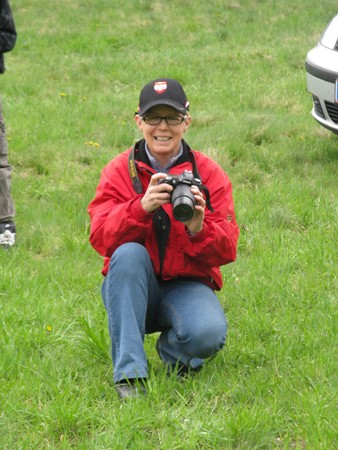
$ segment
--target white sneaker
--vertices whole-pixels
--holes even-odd
[[[13,221],[9,221],[11,222],[4,222],[0,223],[0,245],[7,246],[12,246],[15,244],[16,232],[16,227]]]

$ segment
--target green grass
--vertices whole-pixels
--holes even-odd
[[[321,127],[310,117],[311,99],[306,92],[304,61],[307,51],[314,46],[328,20],[336,13],[331,0],[191,1],[58,0],[12,1],[19,37],[15,50],[7,56],[7,73],[1,77],[1,91],[13,166],[13,194],[17,211],[18,244],[9,251],[0,250],[0,449],[286,449],[331,450],[337,447],[335,319],[338,287],[337,282],[337,180],[338,138]],[[191,146],[212,156],[225,168],[233,183],[237,215],[241,230],[237,262],[223,268],[225,286],[219,296],[226,311],[230,325],[226,349],[212,359],[198,376],[183,382],[167,379],[154,347],[156,336],[147,336],[145,345],[151,366],[148,398],[120,404],[114,392],[105,312],[100,298],[101,258],[89,247],[87,205],[93,196],[103,166],[139,136],[133,121],[140,88],[148,81],[159,76],[176,77],[184,84],[191,104],[192,125],[186,138]]]

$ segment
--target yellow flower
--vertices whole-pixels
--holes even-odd
[[[46,331],[47,333],[51,333],[52,329],[53,328],[49,325],[46,326]]]
[[[90,141],[86,142],[85,145],[87,145],[98,148],[99,146],[100,148],[100,144],[96,142]]]
[[[62,92],[60,94],[61,97],[65,97],[68,95],[66,93]]]

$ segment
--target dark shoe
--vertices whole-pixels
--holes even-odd
[[[131,398],[146,396],[147,394],[145,386],[144,385],[143,386],[144,380],[122,380],[122,381],[115,383],[115,388],[120,399]]]
[[[185,378],[189,376],[193,375],[201,371],[201,370],[203,366],[202,365],[196,368],[193,368],[186,365],[182,363],[179,362],[175,365],[169,365],[167,368],[167,376],[172,376],[170,375],[176,374],[178,378]]]
[[[7,246],[13,246],[15,243],[16,233],[16,229],[15,225],[13,221],[8,221],[10,222],[1,222],[0,225],[0,245]]]
[[[203,366],[202,365],[196,368],[192,368],[186,365],[179,361],[175,364],[166,364],[167,370],[167,376],[171,376],[175,373],[178,378],[184,378],[190,375],[200,372]],[[162,360],[162,358],[160,354],[159,343],[159,337],[156,342],[156,350],[161,360]]]

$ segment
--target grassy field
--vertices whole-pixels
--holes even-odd
[[[307,51],[314,46],[327,22],[337,12],[331,0],[237,0],[182,1],[114,0],[12,0],[19,37],[15,50],[7,55],[7,73],[1,77],[1,92],[13,167],[13,195],[16,203],[17,245],[9,251],[0,250],[0,448],[7,450],[30,449],[239,449],[337,449],[335,314],[337,297],[338,139],[310,118],[311,99],[306,91],[304,61]],[[151,367],[148,398],[120,404],[113,388],[106,318],[100,295],[102,260],[89,246],[87,205],[92,198],[103,166],[113,157],[131,145],[139,135],[133,121],[140,88],[151,79],[161,76],[177,77],[185,87],[191,105],[192,125],[186,138],[191,146],[213,156],[231,177],[241,233],[237,262],[223,268],[225,287],[219,295],[230,323],[226,348],[206,365],[200,375],[182,382],[167,378],[154,348],[156,335],[148,336],[145,343]]]

